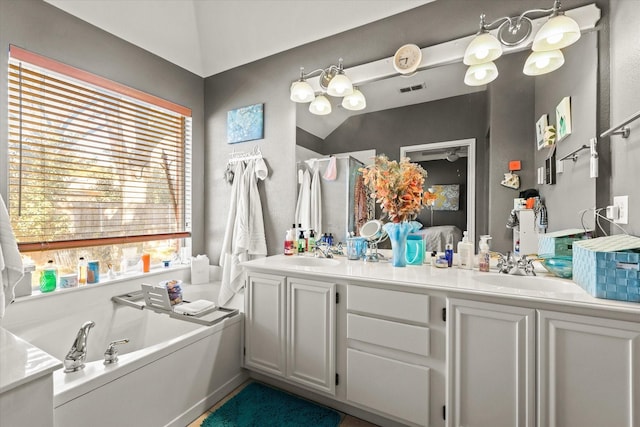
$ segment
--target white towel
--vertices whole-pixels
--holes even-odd
[[[232,197],[236,197],[230,202],[235,208],[234,221],[228,221],[225,236],[225,249],[228,251],[224,258],[222,283],[218,299],[218,305],[224,305],[237,293],[241,290],[244,284],[242,268],[239,264],[250,259],[266,256],[267,253],[261,202],[256,180],[255,167],[255,161],[250,161],[245,170],[238,170],[233,185]]]
[[[15,237],[10,224],[10,219],[4,201],[0,195],[0,319],[4,316],[5,307],[14,300],[14,288],[18,282],[24,275],[22,260],[17,245]]]
[[[336,158],[335,156],[331,156],[329,162],[329,163],[323,175],[324,178],[329,181],[333,181],[336,180],[337,176],[337,165]]]
[[[314,171],[311,183],[310,198],[310,229],[314,231],[317,236],[322,236],[322,200],[321,183],[320,174],[317,168]]]
[[[310,183],[311,177],[309,171],[305,169],[303,176],[303,180],[300,186],[296,208],[295,221],[296,224],[301,224],[301,229],[306,230],[310,228],[310,207],[311,199],[310,201],[311,194]]]

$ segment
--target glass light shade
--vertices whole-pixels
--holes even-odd
[[[477,35],[466,48],[463,60],[465,65],[476,65],[493,61],[502,55],[502,46],[495,36],[487,32],[484,32]]]
[[[560,50],[555,50],[551,51],[532,52],[527,59],[522,72],[527,75],[533,76],[545,74],[553,71],[561,67],[564,63],[564,56]]]
[[[309,110],[312,114],[319,115],[326,115],[331,113],[332,109],[331,105],[328,99],[323,95],[318,95],[311,103],[309,106]]]
[[[497,68],[493,62],[488,62],[483,64],[473,65],[469,67],[465,74],[464,83],[469,86],[479,86],[487,84],[494,80],[498,77],[498,72]]]
[[[343,97],[349,95],[353,93],[353,87],[352,83],[348,77],[343,73],[338,73],[332,78],[327,87],[327,93],[332,96],[337,97]]]
[[[361,91],[354,87],[353,93],[344,97],[342,103],[342,105],[345,109],[354,111],[361,110],[366,108],[366,100],[364,96]]]
[[[310,102],[314,100],[315,96],[314,90],[308,82],[304,80],[300,80],[292,83],[290,91],[290,99],[295,102],[302,103]]]
[[[532,51],[547,51],[561,49],[574,43],[581,37],[580,29],[575,20],[562,14],[550,18],[540,29],[536,35],[532,47]]]

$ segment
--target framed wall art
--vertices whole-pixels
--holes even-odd
[[[556,115],[556,133],[558,142],[563,140],[564,138],[572,133],[571,106],[571,97],[564,97],[557,106],[555,111]]]
[[[227,120],[227,138],[229,144],[261,139],[264,139],[264,104],[256,104],[247,106],[228,111]]]
[[[537,149],[540,150],[546,146],[545,136],[545,132],[548,125],[548,114],[543,114],[536,123],[536,141]]]

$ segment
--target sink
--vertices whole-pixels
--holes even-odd
[[[479,282],[496,286],[518,289],[559,293],[576,293],[583,290],[575,282],[554,278],[534,276],[522,276],[498,274],[490,274],[482,277],[476,277],[475,280]]]
[[[289,265],[307,267],[326,267],[335,266],[341,263],[337,259],[309,257],[303,256],[288,256],[279,260],[281,263]]]

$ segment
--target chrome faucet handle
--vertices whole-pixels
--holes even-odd
[[[518,267],[524,270],[527,275],[531,275],[536,276],[535,269],[533,262],[538,258],[528,258],[527,255],[523,255],[518,261]]]
[[[129,343],[129,339],[120,339],[122,340],[117,340],[110,342],[104,354],[104,364],[106,365],[118,362],[118,351],[116,345]]]

